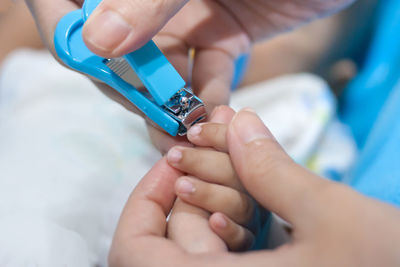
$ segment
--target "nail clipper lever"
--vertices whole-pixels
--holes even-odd
[[[74,69],[94,77],[104,82],[119,92],[139,109],[151,120],[171,135],[185,135],[188,129],[195,123],[204,119],[206,115],[204,103],[189,90],[185,88],[185,82],[152,40],[141,48],[120,58],[109,59],[100,57],[91,52],[84,43],[82,37],[82,28],[86,20],[102,0],[86,0],[82,8],[65,15],[58,24],[55,33],[54,41],[57,54],[65,64]],[[138,88],[145,89],[139,91]]]

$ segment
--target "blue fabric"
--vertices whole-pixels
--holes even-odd
[[[233,92],[238,86],[239,86],[243,79],[247,69],[250,57],[250,55],[248,54],[243,54],[237,58],[235,62],[234,74],[231,87]]]
[[[360,192],[372,197],[400,206],[400,0],[386,0],[380,2],[379,17],[373,40],[363,68],[360,74],[348,87],[341,102],[340,111],[342,120],[350,126],[360,151],[360,156],[354,170],[346,182]]]
[[[359,191],[367,195],[395,205],[400,206],[400,82],[388,99],[378,119],[375,124],[374,128],[371,132],[363,149],[357,165],[354,171],[352,178],[349,182],[350,185]]]
[[[348,88],[342,103],[341,109],[343,121],[350,125],[359,147],[362,148],[365,144],[369,134],[378,118],[381,110],[398,80],[400,73],[400,0],[386,0],[380,2],[380,12],[375,34],[364,66],[361,72]]]

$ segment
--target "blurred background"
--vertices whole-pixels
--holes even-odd
[[[75,266],[106,266],[107,253],[118,218],[126,199],[138,181],[161,156],[150,143],[143,120],[107,98],[85,77],[58,64],[43,46],[34,22],[23,0],[0,0],[0,266]],[[346,183],[364,194],[400,206],[400,154],[400,126],[398,119],[400,111],[400,0],[358,0],[349,8],[331,17],[316,21],[293,31],[254,45],[252,52],[237,59],[231,106],[237,109],[247,106],[254,108],[282,145],[295,161],[326,178]]]

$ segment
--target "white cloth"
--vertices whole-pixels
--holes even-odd
[[[100,265],[104,266],[114,229],[125,201],[138,181],[160,156],[158,152],[150,145],[142,119],[126,111],[121,106],[106,98],[83,76],[62,67],[46,52],[20,51],[11,56],[4,64],[0,80],[0,241],[0,266],[9,267],[31,266],[48,267],[68,266],[75,267]]]
[[[276,79],[263,82],[244,88],[233,95],[231,104],[233,108],[238,109],[245,107],[250,107],[254,109],[271,131],[278,141],[293,159],[300,164],[325,177],[336,180],[340,177],[347,174],[357,155],[356,145],[348,128],[336,118],[336,101],[326,82],[314,75],[305,73],[301,74],[283,76]]]

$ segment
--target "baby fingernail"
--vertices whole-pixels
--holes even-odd
[[[258,139],[273,138],[271,133],[254,111],[250,109],[244,109],[235,115],[233,122],[233,126],[240,139],[246,144]]]
[[[195,188],[193,184],[187,180],[185,179],[180,179],[177,183],[177,190],[179,193],[188,194],[195,192]]]
[[[85,25],[85,32],[86,40],[99,49],[104,51],[111,52],[119,46],[128,36],[132,29],[132,27],[117,13],[110,10],[102,12],[93,14],[89,19]]]
[[[195,137],[199,135],[201,133],[202,129],[201,125],[197,125],[199,124],[195,125],[189,129],[188,134],[188,136]]]
[[[173,163],[178,163],[182,158],[182,154],[181,150],[175,147],[171,149],[170,149],[167,155],[167,158],[168,162]]]
[[[221,215],[217,216],[215,216],[214,221],[217,227],[220,228],[225,228],[227,226],[227,222],[225,218]]]

